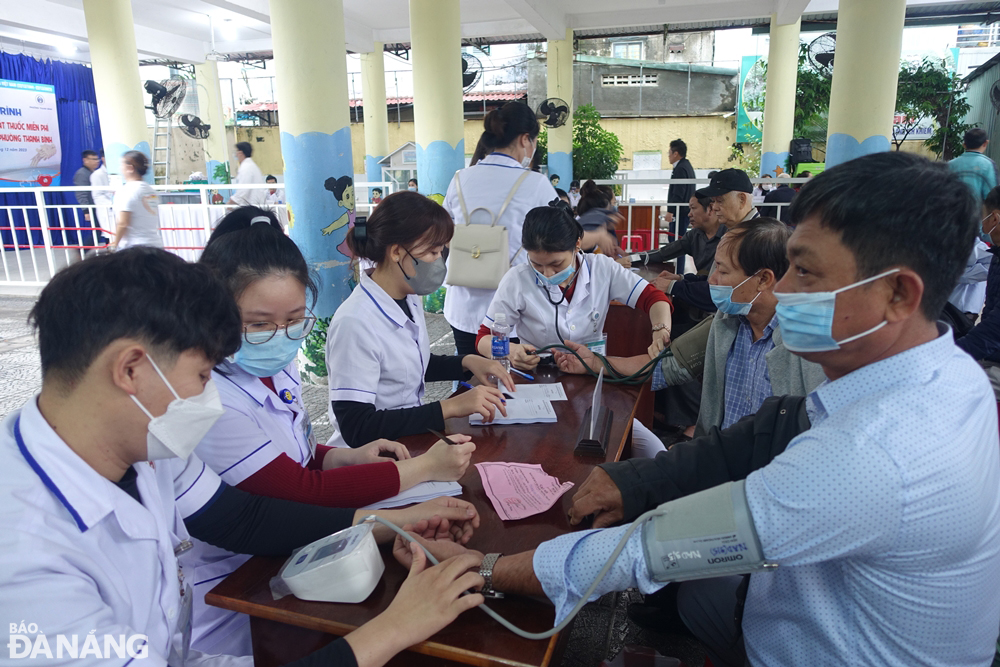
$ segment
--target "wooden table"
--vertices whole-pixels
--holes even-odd
[[[382,548],[386,569],[381,581],[366,602],[353,605],[302,601],[292,596],[274,601],[268,584],[286,559],[254,557],[212,590],[206,597],[209,604],[248,614],[250,618],[256,667],[279,665],[304,656],[375,617],[388,606],[405,577],[405,570],[393,560],[388,546]],[[569,400],[553,402],[559,420],[557,424],[517,425],[502,427],[471,427],[467,418],[447,420],[447,434],[464,433],[472,435],[478,447],[473,460],[539,463],[547,473],[580,486],[597,462],[617,460],[628,445],[631,422],[637,406],[639,388],[604,384],[603,401],[614,413],[609,452],[604,460],[573,455],[579,426],[593,394],[594,380],[588,376],[562,375],[552,370],[535,373],[537,382],[563,382]],[[542,667],[558,663],[562,647],[560,635],[544,641],[526,640],[506,630],[480,611],[470,610],[433,637],[394,658],[390,665],[440,665],[455,664]],[[461,482],[464,492],[460,497],[475,504],[481,515],[481,525],[468,546],[483,552],[515,553],[535,548],[540,543],[571,530],[567,518],[574,490],[568,491],[549,511],[518,521],[502,522],[482,488],[478,470],[471,465]],[[538,632],[552,627],[555,618],[552,606],[529,598],[513,596],[487,604],[522,628]],[[403,441],[413,453],[423,453],[436,439],[431,435],[404,437]]]

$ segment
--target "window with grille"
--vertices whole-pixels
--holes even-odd
[[[654,86],[658,85],[658,78],[656,74],[644,74],[640,75],[636,74],[634,75],[602,75],[601,86]]]
[[[616,42],[612,43],[612,57],[617,58],[640,60],[643,58],[643,44],[640,40],[633,42]]]

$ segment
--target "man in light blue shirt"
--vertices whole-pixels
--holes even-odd
[[[965,264],[978,220],[974,200],[947,167],[904,153],[879,153],[828,170],[803,187],[791,210],[796,229],[787,245],[791,266],[775,289],[785,346],[822,367],[829,380],[809,395],[807,405],[812,427],[793,439],[784,451],[745,478],[745,502],[765,560],[779,567],[751,575],[741,627],[709,650],[728,649],[744,635],[746,664],[758,666],[883,665],[989,666],[1000,622],[1000,449],[995,402],[984,372],[952,342],[951,332],[935,321]],[[546,594],[562,619],[593,581],[627,527],[575,532],[542,544],[533,552],[485,559],[489,580],[498,590]],[[643,531],[636,531],[595,595],[636,585],[645,593],[658,590],[644,552]]]

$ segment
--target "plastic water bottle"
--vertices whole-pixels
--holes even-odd
[[[494,322],[492,328],[491,356],[493,360],[499,361],[509,373],[511,366],[509,358],[509,342],[510,326],[506,323],[506,313],[497,313],[494,317]]]

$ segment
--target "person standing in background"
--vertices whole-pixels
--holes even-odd
[[[82,221],[77,225],[85,230],[80,232],[80,245],[93,247],[95,236],[89,228],[94,227],[93,214],[94,199],[90,190],[76,191],[75,196],[78,204],[87,208],[82,209]],[[96,151],[86,149],[82,154],[82,165],[75,173],[73,179],[73,185],[80,186],[91,186],[90,179],[92,172],[100,166],[101,162],[100,157]]]
[[[686,158],[687,150],[686,143],[680,139],[670,141],[668,159],[673,168],[670,179],[691,179],[695,178],[694,168]],[[685,185],[675,184],[670,186],[668,193],[668,204],[687,204],[694,195],[695,185],[691,184]],[[672,222],[675,215],[679,214],[676,239],[683,237],[687,231],[689,219],[689,212],[686,206],[667,207],[672,211],[666,214],[667,222]],[[677,258],[677,274],[684,275],[685,257],[682,255]],[[676,208],[677,214],[673,213]]]
[[[573,180],[570,184],[568,195],[571,206],[575,212],[577,206],[581,198],[580,191],[580,184],[579,180]]]
[[[158,198],[154,190],[143,178],[149,167],[149,158],[141,151],[128,151],[122,157],[121,172],[126,184],[114,194],[114,209],[117,224],[115,238],[108,248],[113,251],[139,245],[163,248],[164,244],[159,228],[158,207]]]
[[[973,128],[966,132],[963,139],[965,149],[964,153],[948,162],[949,169],[954,173],[969,187],[981,207],[992,189],[998,185],[996,165],[993,160],[984,155],[989,143],[988,135],[986,131],[980,128]],[[983,240],[988,241],[988,234],[982,233]]]
[[[252,159],[253,148],[249,142],[238,142],[235,147],[236,149],[235,156],[239,163],[237,174],[234,183],[242,185],[265,184],[264,174]],[[235,192],[231,197],[228,204],[238,206],[254,206],[261,207],[266,204],[266,189],[242,189]]]
[[[415,192],[418,192],[418,182],[416,178],[411,178],[408,182],[407,190]]]
[[[97,233],[98,246],[107,242],[102,232],[110,232],[111,228],[110,221],[112,217],[110,213],[113,200],[113,192],[109,190],[96,190],[91,193],[97,216],[97,226],[101,229]],[[94,187],[110,187],[110,182],[103,149],[99,152],[100,166],[90,174],[90,185]]]

